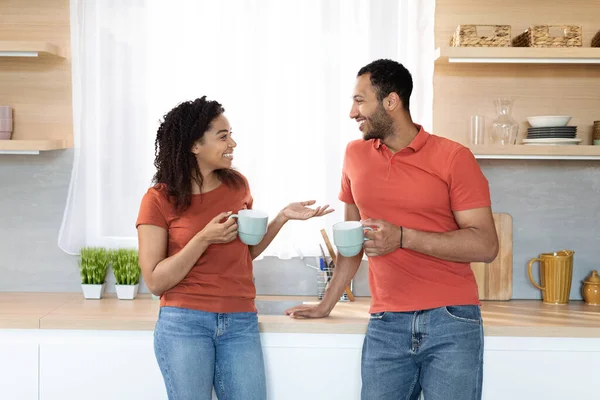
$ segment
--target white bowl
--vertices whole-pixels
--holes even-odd
[[[526,118],[532,127],[556,127],[567,126],[572,117],[570,116],[535,116]]]

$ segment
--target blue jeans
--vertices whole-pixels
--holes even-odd
[[[161,307],[154,334],[154,343],[155,353],[170,400],[211,400],[213,385],[218,398],[222,400],[266,400],[266,383],[263,356],[257,317],[257,313],[213,313],[174,307]]]
[[[362,400],[379,400],[398,399],[417,400],[422,390],[425,400],[480,400],[482,395],[483,352],[484,344],[482,320],[479,306],[471,305],[451,306],[412,312],[385,312],[372,314],[363,346],[362,361]]]

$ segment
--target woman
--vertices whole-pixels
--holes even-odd
[[[248,247],[238,239],[236,220],[227,216],[252,207],[253,199],[245,177],[232,169],[233,151],[236,146],[229,123],[220,104],[203,98],[179,104],[166,115],[157,132],[154,185],[143,197],[136,226],[138,230],[139,257],[143,278],[151,292],[161,296],[161,305],[154,335],[155,354],[164,379],[169,399],[211,399],[213,385],[219,399],[261,400],[267,398],[263,358],[254,299],[256,292],[253,280],[252,262],[270,243],[287,220],[304,220],[333,212],[328,205],[314,209],[308,208],[314,201],[291,204],[284,208],[269,225],[266,235],[258,245]]]

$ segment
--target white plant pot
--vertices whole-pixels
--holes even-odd
[[[84,298],[89,299],[101,299],[104,293],[105,289],[106,283],[102,284],[81,284],[82,289],[84,297]]]
[[[131,285],[120,285],[116,284],[115,286],[117,295],[118,298],[122,300],[132,300],[137,296],[139,284]]]

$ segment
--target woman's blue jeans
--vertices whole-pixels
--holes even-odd
[[[155,354],[164,380],[169,400],[211,400],[213,386],[219,400],[266,400],[266,383],[263,356],[257,314],[249,312],[239,313],[214,313],[174,307],[161,307],[154,334],[154,342]]]

